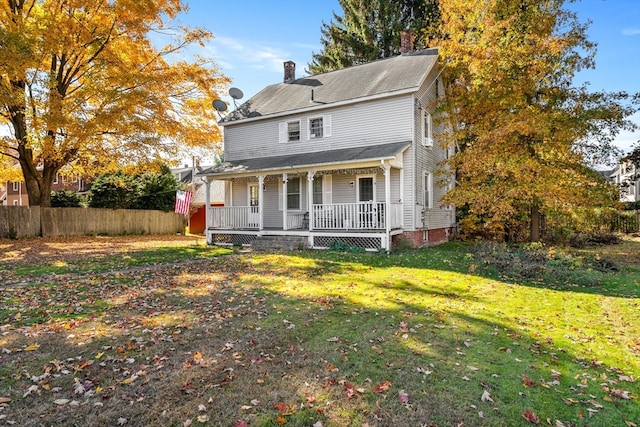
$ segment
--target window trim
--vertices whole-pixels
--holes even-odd
[[[13,181],[13,191],[19,191],[20,182],[16,181]]]
[[[356,202],[360,203],[377,202],[376,191],[376,174],[365,174],[361,175],[356,175]],[[368,201],[360,201],[360,179],[372,178],[372,200]]]

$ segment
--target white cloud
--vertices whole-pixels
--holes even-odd
[[[626,36],[631,36],[640,35],[640,28],[628,28],[622,30],[622,34]]]

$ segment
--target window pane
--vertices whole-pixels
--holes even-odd
[[[258,193],[259,187],[255,185],[252,185],[249,187],[250,191],[250,206],[258,206],[259,204],[259,195]]]
[[[287,209],[300,209],[300,178],[289,178],[287,185]]]
[[[321,118],[310,119],[310,138],[322,138],[323,136],[323,119]]]
[[[288,129],[288,141],[299,141],[300,139],[300,124],[297,120],[293,122],[289,122],[287,123]]]
[[[322,204],[323,186],[322,176],[318,176],[320,177],[315,177],[313,181],[313,204]]]
[[[370,178],[359,178],[359,201],[370,201],[374,200],[373,195],[373,178],[369,177]]]

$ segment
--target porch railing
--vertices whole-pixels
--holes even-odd
[[[258,229],[260,220],[259,215],[259,208],[256,206],[244,206],[240,207],[217,207],[208,209],[209,220],[208,223],[211,228],[220,229]]]
[[[382,202],[362,202],[360,203],[342,203],[326,205],[313,205],[312,210],[312,225],[313,229],[334,230],[384,230],[386,227],[386,221],[389,220],[392,228],[400,227],[402,223],[402,205],[398,203],[391,204],[391,211],[387,217],[386,212],[386,203]]]
[[[388,216],[386,212],[386,202],[362,202],[356,203],[321,204],[312,206],[312,211],[308,214],[296,212],[292,212],[287,215],[287,230],[306,229],[310,226],[315,230],[386,230],[386,221],[390,221],[390,228],[393,229],[402,227],[402,203],[391,203]],[[260,225],[259,210],[255,205],[251,207],[216,207],[208,209],[209,228],[220,229],[259,229]]]

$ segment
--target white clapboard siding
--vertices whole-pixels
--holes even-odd
[[[225,140],[225,159],[230,161],[250,158],[304,153],[340,149],[366,145],[383,144],[394,142],[409,141],[413,139],[412,99],[411,95],[406,95],[322,110],[322,112],[311,112],[249,122],[238,125],[227,125],[224,130]],[[322,138],[307,139],[309,119],[320,115],[325,117],[324,122],[330,122],[330,129],[325,125],[325,131],[328,135]],[[286,128],[283,123],[294,120],[300,120],[300,141],[292,142],[279,142]]]

